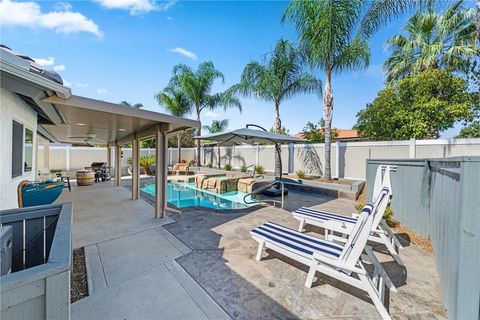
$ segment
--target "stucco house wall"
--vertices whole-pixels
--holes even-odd
[[[18,207],[17,198],[17,187],[20,181],[25,180],[35,180],[37,167],[36,160],[37,126],[37,114],[34,110],[27,106],[15,95],[10,91],[4,88],[0,88],[0,181],[0,210]],[[32,169],[29,173],[24,171],[22,175],[12,178],[12,128],[14,120],[19,123],[33,132],[33,148],[31,148],[32,156]]]

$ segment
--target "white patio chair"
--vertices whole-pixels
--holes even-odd
[[[344,215],[303,207],[292,212],[292,216],[296,219],[300,221],[298,231],[303,232],[305,224],[309,224],[324,228],[325,232],[325,238],[329,240],[333,240],[345,242],[346,241],[344,237],[335,236],[334,231],[347,236],[351,233],[358,217],[356,213],[349,217]],[[383,212],[377,211],[377,213],[373,218],[372,229],[368,240],[377,243],[385,245],[391,255],[398,264],[403,266],[404,264],[399,254],[399,250],[403,249],[403,247],[396,237],[394,233],[383,218]],[[388,203],[390,203],[392,193],[391,186],[390,173],[392,169],[390,166],[379,166],[376,175],[372,202],[376,202],[381,194],[385,192],[385,187],[389,189],[388,196]]]
[[[311,287],[317,271],[357,288],[367,292],[383,319],[390,319],[390,316],[383,302],[385,295],[385,285],[395,292],[395,288],[370,248],[366,245],[373,221],[373,216],[377,210],[384,211],[387,205],[388,197],[384,195],[376,208],[371,202],[365,206],[357,219],[353,229],[344,245],[338,243],[313,237],[271,222],[262,225],[252,230],[251,235],[259,244],[256,260],[260,262],[263,249],[268,248],[310,267],[305,284],[307,288]],[[373,264],[374,269],[373,276],[369,275],[364,266],[365,261]]]

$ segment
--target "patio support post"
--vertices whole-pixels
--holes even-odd
[[[139,141],[134,134],[134,138],[132,141],[132,200],[137,200],[139,197],[139,152],[140,154],[139,145]]]
[[[166,132],[162,130],[161,126],[157,126],[155,131],[156,145],[156,157],[155,192],[156,197],[155,206],[155,215],[157,219],[165,217],[166,203],[166,193],[167,167],[166,163],[167,157],[167,148],[168,144]]]
[[[117,144],[116,146],[115,144],[115,186],[120,186],[121,176],[121,146]]]
[[[110,173],[111,173],[111,147],[108,143],[107,148],[107,167]]]

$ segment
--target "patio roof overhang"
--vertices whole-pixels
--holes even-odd
[[[199,122],[192,120],[146,110],[138,109],[112,103],[74,95],[66,99],[56,96],[52,96],[41,100],[55,106],[62,120],[60,124],[43,124],[43,128],[60,142],[77,145],[86,144],[85,139],[71,137],[80,137],[95,136],[95,138],[88,141],[92,145],[122,145],[128,143],[134,139],[142,139],[154,136],[157,126],[161,126],[163,131],[169,133],[177,132],[191,128],[196,128],[200,126]]]

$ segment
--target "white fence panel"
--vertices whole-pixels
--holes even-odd
[[[366,164],[366,159],[404,159],[449,157],[456,156],[475,156],[480,155],[480,139],[472,139],[386,141],[382,142],[350,142],[332,143],[331,158],[331,168],[333,177],[365,180]],[[322,176],[325,168],[324,144],[304,144],[291,147],[283,144],[281,155],[282,159],[283,171],[293,173],[300,170],[309,175]],[[248,166],[255,165],[262,165],[267,172],[273,172],[275,167],[275,148],[271,145],[262,145],[257,146],[243,145],[232,147],[220,147],[221,168],[228,162],[237,170],[244,164]],[[49,169],[77,170],[90,165],[93,161],[107,161],[106,148],[69,147],[65,146],[51,146],[49,154]],[[202,166],[212,163],[213,167],[217,167],[217,146],[203,147],[201,153]],[[181,158],[186,161],[196,160],[196,148],[181,148]],[[168,163],[172,165],[178,162],[178,155],[177,148],[170,148],[167,155]],[[122,148],[123,153],[121,165],[123,170],[128,166],[127,161],[131,156],[131,148]],[[45,151],[40,147],[37,159],[39,168],[46,166]],[[154,148],[141,149],[141,156],[155,153]],[[112,163],[114,160],[114,153],[112,148]]]

